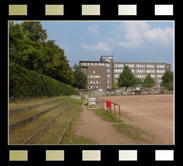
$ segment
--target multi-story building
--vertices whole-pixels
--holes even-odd
[[[136,78],[143,79],[145,79],[148,74],[150,74],[153,79],[154,79],[156,83],[156,87],[160,87],[160,85],[162,81],[162,77],[166,71],[171,71],[171,64],[169,64],[162,62],[114,62],[113,60],[113,56],[101,56],[100,61],[80,61],[79,64],[80,65],[83,72],[87,75],[88,81],[88,89],[102,89],[105,91],[110,90],[114,87],[113,86],[117,81],[119,77],[120,73],[122,73],[125,66],[129,66],[130,69]]]

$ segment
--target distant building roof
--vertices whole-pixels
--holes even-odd
[[[97,62],[95,63],[109,63],[107,62],[95,61],[79,61],[79,63],[86,62],[93,63]]]
[[[112,57],[113,59],[113,56],[101,56],[100,59],[101,61],[102,57]]]

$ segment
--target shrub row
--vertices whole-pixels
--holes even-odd
[[[71,86],[58,81],[48,76],[46,76],[30,70],[28,70],[14,63],[11,63],[9,66],[9,96],[12,97],[40,97],[47,96],[49,97],[63,95],[67,95],[74,94],[76,89]]]

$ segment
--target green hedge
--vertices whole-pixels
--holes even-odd
[[[9,96],[12,97],[40,97],[47,96],[49,97],[63,95],[67,95],[74,94],[76,89],[71,86],[63,83],[51,78],[51,77],[46,76],[33,71],[28,70],[14,63],[11,63],[9,66]]]

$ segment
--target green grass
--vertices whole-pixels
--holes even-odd
[[[81,136],[78,136],[74,135],[74,129],[76,123],[78,123],[76,122],[80,120],[80,115],[83,110],[82,109],[81,105],[83,102],[83,100],[80,100],[80,101],[79,105],[80,104],[76,109],[74,116],[70,125],[63,139],[62,144],[77,145],[87,145],[85,144],[89,145],[87,144],[91,145],[90,144],[94,145],[92,144],[97,144],[95,140]]]
[[[36,106],[26,111],[23,111],[19,113],[13,115],[9,117],[9,125],[10,125],[17,122],[29,117],[41,112],[46,110],[63,102],[67,100],[66,99],[62,99],[62,100],[52,103],[50,103],[42,105]],[[64,102],[63,106],[65,104]]]
[[[81,138],[83,139],[75,137],[73,133],[75,132],[72,129],[74,125],[74,122],[75,116],[79,115],[81,107],[82,101],[80,100],[75,99],[71,99],[73,105],[68,109],[70,110],[65,111],[49,128],[49,129],[44,132],[34,143],[37,144],[56,144],[58,140],[66,126],[70,118],[74,115],[73,120],[70,125],[69,129],[66,131],[66,135],[67,135],[61,143],[62,144],[82,144],[86,142],[86,143],[90,143],[87,139]]]
[[[58,117],[54,123],[52,124],[43,132],[40,135],[30,142],[27,144],[34,144],[41,145],[43,144],[52,145],[56,144],[67,124],[70,118],[73,116],[73,118],[67,131],[61,143],[62,144],[95,144],[97,143],[93,140],[87,138],[75,136],[74,133],[74,127],[77,121],[79,120],[80,114],[82,111],[82,106],[83,100],[73,99],[69,99],[69,102],[66,103],[58,107],[57,107],[50,111],[33,120],[33,121],[9,133],[9,144],[21,144],[29,137],[41,127],[58,114],[62,109],[66,108],[66,106],[71,104],[71,107]],[[23,112],[16,115],[12,115],[11,120],[12,121],[18,118],[19,120],[23,118],[31,113],[35,113],[36,109],[38,109],[39,108],[35,108],[32,110],[30,110],[23,113]],[[39,109],[40,110],[41,109],[45,109],[49,104],[47,105],[41,105]],[[65,96],[62,100],[64,99],[66,100]]]
[[[108,122],[116,122],[117,123],[122,122],[122,121],[118,119],[115,115],[110,112],[103,109],[95,109],[95,111],[96,115],[100,116],[102,119]]]
[[[59,106],[47,112],[39,117],[17,129],[11,132],[9,132],[9,144],[21,144],[29,137],[40,128],[44,125],[50,120],[56,116],[54,115],[56,115],[68,105],[68,102],[67,104]]]
[[[129,138],[134,140],[138,142],[145,142],[150,143],[150,142],[149,138],[148,140],[146,139],[151,137],[148,133],[141,129],[137,127],[131,126],[133,125],[126,124],[122,121],[117,118],[119,117],[113,116],[115,115],[110,112],[103,109],[95,109],[95,111],[96,115],[100,116],[102,119],[108,122],[112,122],[114,123],[113,126],[118,132],[128,137]]]
[[[144,142],[151,143],[144,137],[149,137],[150,135],[148,133],[141,129],[137,127],[132,126],[132,125],[122,123],[120,124],[113,124],[113,127],[120,133],[121,133],[126,136],[138,142],[138,141],[142,141]]]
[[[37,97],[27,98],[29,97],[25,98],[27,97],[23,98],[16,98],[12,101],[9,102],[9,111],[10,111],[22,108],[33,105],[41,103],[55,100],[59,99],[63,100],[62,99],[67,97],[59,96],[57,97]]]

